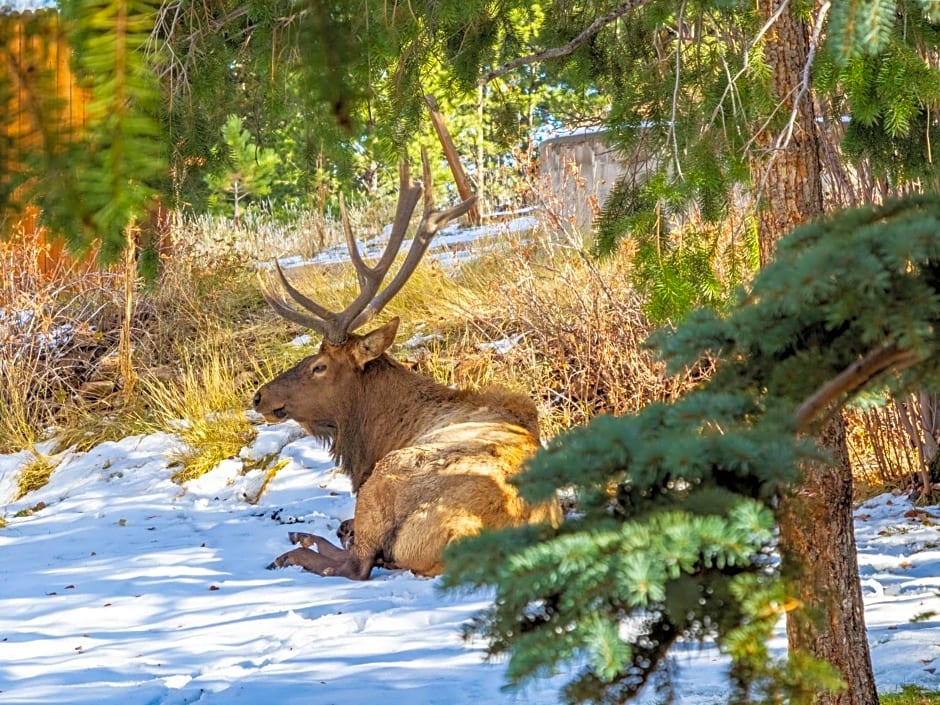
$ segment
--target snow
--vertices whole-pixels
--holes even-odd
[[[514,691],[505,689],[505,663],[484,661],[484,644],[463,642],[460,627],[488,605],[488,593],[443,593],[438,581],[399,571],[375,570],[371,581],[360,583],[306,573],[298,568],[267,571],[268,562],[291,547],[286,534],[293,529],[331,536],[355,508],[348,478],[332,466],[328,452],[292,422],[266,426],[248,411],[259,431],[252,444],[205,475],[182,486],[171,481],[173,456],[184,444],[170,432],[137,436],[51,457],[56,466],[48,485],[15,501],[18,472],[35,457],[25,451],[0,457],[0,552],[0,705],[234,705],[407,702],[411,705],[555,705],[572,673],[563,671]],[[906,497],[885,494],[861,504],[856,513],[859,563],[876,680],[883,693],[907,684],[940,687],[940,507],[914,508]],[[712,643],[688,643],[674,650],[680,704],[713,705],[727,699],[726,659]],[[447,228],[437,235],[431,255],[461,261],[504,236],[533,229],[535,221],[528,216],[475,229]],[[285,464],[266,486],[263,470],[246,471],[244,463],[265,458]],[[349,261],[344,246],[321,254],[319,263]],[[772,644],[779,655],[787,647],[782,624]],[[361,248],[373,256],[383,245],[381,236]],[[434,334],[416,335],[408,344],[416,347],[430,342]],[[492,342],[497,353],[518,341]],[[52,454],[52,444],[38,447],[36,452]],[[309,345],[309,336],[300,336],[293,344]],[[656,702],[655,692],[641,702]]]
[[[524,334],[518,334],[507,339],[477,343],[475,347],[479,350],[491,350],[499,354],[506,354],[511,350],[525,337]]]
[[[8,524],[0,533],[0,703],[47,703],[61,705],[234,705],[332,703],[338,705],[387,700],[418,705],[474,703],[554,704],[568,675],[563,672],[518,691],[505,691],[505,664],[484,662],[481,643],[463,643],[459,628],[487,604],[487,594],[443,593],[437,581],[398,571],[376,570],[371,581],[361,583],[317,576],[292,568],[270,571],[264,566],[290,546],[286,533],[293,528],[330,535],[354,511],[348,478],[333,467],[327,451],[292,422],[260,426],[253,444],[206,475],[183,486],[172,483],[171,454],[181,448],[180,438],[163,432],[99,444],[87,452],[63,452],[47,486],[14,501],[16,473],[33,457],[26,452],[0,456],[0,501]],[[876,679],[884,691],[912,683],[937,688],[940,654],[940,508],[915,509],[905,497],[886,494],[862,504],[856,514],[859,557]],[[726,692],[725,661],[713,644],[686,644],[675,654],[682,703],[721,702]],[[255,504],[260,471],[244,473],[241,461],[273,455],[286,462]],[[774,643],[781,651],[786,643],[781,630]]]
[[[425,258],[446,264],[454,264],[470,260],[489,250],[505,236],[529,233],[538,227],[539,222],[536,216],[518,213],[492,214],[492,216],[506,216],[506,220],[499,220],[476,227],[464,227],[454,224],[442,228],[430,243]],[[349,262],[347,245],[343,242],[325,249],[310,259],[294,255],[277,258],[282,270],[300,266],[339,264]],[[390,225],[379,234],[358,244],[362,257],[367,260],[380,258],[388,241]],[[407,239],[401,243],[399,253],[409,252],[413,240]],[[260,267],[273,268],[273,264],[263,263]]]

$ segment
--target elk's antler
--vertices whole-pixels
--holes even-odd
[[[330,312],[295,288],[285,275],[279,264],[275,261],[277,276],[281,287],[303,311],[288,303],[274,291],[268,282],[262,281],[262,294],[275,311],[284,318],[321,333],[328,343],[337,344],[344,342],[349,333],[368,323],[394,296],[413,273],[435,234],[447,223],[465,213],[477,199],[474,195],[448,210],[434,210],[430,171],[426,151],[422,148],[423,185],[414,184],[410,177],[407,162],[403,160],[400,165],[400,189],[395,218],[386,248],[377,262],[372,266],[367,265],[362,258],[351,227],[342,197],[340,201],[341,218],[351,261],[356,271],[360,293],[348,307],[340,312]],[[424,208],[423,215],[404,261],[391,281],[380,291],[382,283],[402,244],[412,215],[423,192]]]

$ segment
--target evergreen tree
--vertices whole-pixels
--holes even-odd
[[[509,654],[508,674],[514,684],[549,673],[562,662],[581,665],[580,673],[564,690],[568,702],[621,702],[664,669],[670,647],[679,639],[714,635],[722,650],[731,656],[736,701],[812,702],[821,689],[839,689],[838,673],[804,653],[791,653],[784,663],[769,659],[767,641],[779,617],[793,607],[778,569],[770,559],[777,497],[799,474],[799,465],[824,453],[808,439],[844,402],[862,389],[886,384],[894,393],[921,384],[940,385],[937,322],[940,311],[940,197],[933,195],[848,211],[800,228],[779,244],[775,261],[760,272],[751,289],[725,317],[707,308],[696,312],[674,331],[656,340],[673,368],[717,359],[717,369],[708,382],[672,405],[655,404],[630,417],[603,416],[556,438],[532,460],[518,484],[529,501],[547,500],[558,487],[572,487],[577,496],[578,512],[557,529],[525,527],[487,533],[450,549],[444,581],[451,588],[495,587],[495,602],[467,631],[488,639],[490,655]]]
[[[52,232],[65,237],[73,251],[84,252],[99,243],[99,258],[105,262],[115,262],[123,252],[133,224],[143,216],[166,177],[166,146],[159,128],[161,93],[144,50],[151,32],[159,3],[142,0],[104,0],[76,2],[60,2],[62,30],[73,49],[73,69],[87,98],[85,124],[76,126],[55,107],[57,92],[49,85],[55,78],[55,65],[41,61],[34,65],[36,76],[19,85],[21,109],[29,112],[28,123],[35,136],[34,140],[22,135],[13,143],[27,152],[7,155],[17,170],[0,191],[0,210],[28,203],[38,206]],[[9,90],[8,78],[0,80],[0,94]],[[54,35],[47,44],[50,51],[56,48]]]
[[[627,148],[641,140],[658,160],[657,174],[645,183],[621,191],[602,218],[609,247],[627,233],[639,241],[637,275],[657,278],[638,285],[652,292],[650,313],[677,316],[720,291],[698,265],[709,258],[710,223],[723,220],[735,182],[747,183],[758,205],[737,231],[739,243],[755,230],[761,263],[771,262],[776,241],[792,228],[817,216],[840,197],[849,203],[883,197],[885,191],[929,187],[937,175],[930,154],[937,113],[935,95],[940,75],[927,59],[935,49],[936,3],[925,2],[837,3],[828,16],[829,4],[810,6],[778,0],[762,0],[756,4],[697,2],[680,3],[566,4],[537,40],[543,46],[554,37],[555,48],[536,51],[489,74],[540,60],[557,76],[582,74],[612,98],[609,123]],[[824,698],[821,702],[875,703],[876,697],[865,635],[852,532],[850,472],[840,417],[819,429],[820,438],[838,461],[834,466],[804,461],[798,487],[781,495],[780,521],[782,553],[805,608],[787,614],[791,651],[804,649],[839,668],[850,686],[842,695]],[[884,115],[923,114],[923,133],[878,131],[884,120],[866,125],[872,146],[902,163],[914,142],[929,155],[911,161],[925,178],[910,185],[898,181],[895,170],[890,188],[877,192],[867,163],[851,175],[840,161],[837,141],[846,112],[841,96],[860,96],[866,89],[879,99],[894,98],[898,108],[885,107]],[[871,91],[871,72],[854,84],[829,83],[836,95],[822,95],[813,90],[814,63],[822,53],[833,67],[878,62],[891,43],[909,48],[899,54],[920,68],[907,90]],[[707,227],[676,229],[680,238],[670,233],[670,215],[697,212]],[[591,23],[585,10],[590,4],[599,16]],[[647,233],[628,229],[639,224]],[[904,119],[892,123],[904,129]]]
[[[238,222],[240,212],[250,200],[263,198],[271,193],[279,159],[275,151],[269,148],[258,148],[242,125],[242,120],[236,115],[231,114],[221,130],[227,155],[227,163],[215,172],[207,175],[206,180],[213,192],[208,203],[216,209],[233,213],[234,219]]]

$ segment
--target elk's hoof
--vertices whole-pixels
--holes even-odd
[[[309,547],[315,544],[315,540],[312,534],[301,532],[289,532],[288,535],[289,541],[293,544],[300,545],[304,547]]]
[[[266,566],[267,570],[272,570],[285,567],[293,564],[292,557],[289,551],[279,556]]]
[[[339,526],[336,533],[342,547],[347,550],[354,544],[354,519],[346,519]]]

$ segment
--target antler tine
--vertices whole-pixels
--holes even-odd
[[[342,192],[339,193],[339,206],[342,224],[347,246],[351,261],[357,273],[358,283],[361,289],[369,285],[365,273],[369,269],[362,259],[349,220],[347,211],[345,205],[345,200]]]
[[[284,300],[272,290],[270,279],[259,276],[261,283],[260,290],[267,303],[281,316],[304,327],[310,328],[320,333],[328,340],[334,340],[345,336],[345,331],[338,331],[335,319],[335,314],[324,308],[298,290],[290,283],[277,260],[275,260],[275,268],[280,285],[290,296],[297,303],[304,308],[306,312],[298,310],[284,302]]]
[[[396,216],[390,233],[389,242],[379,261],[372,270],[376,272],[381,271],[380,279],[384,277],[397,256],[406,233],[413,213],[423,189],[420,185],[414,184],[411,180],[407,161],[402,159],[399,166],[400,178],[400,195],[396,210]]]
[[[365,324],[375,316],[402,287],[414,271],[427,249],[433,237],[445,224],[467,212],[476,201],[476,195],[472,196],[452,208],[442,211],[435,211],[433,204],[433,191],[429,165],[426,150],[422,148],[421,153],[424,178],[424,185],[420,188],[416,187],[415,202],[411,207],[412,211],[419,195],[423,192],[425,201],[423,215],[405,260],[390,283],[379,294],[374,296],[352,322],[348,330],[353,330]],[[405,177],[407,172],[403,170]]]
[[[373,314],[363,319],[356,325],[352,322],[359,321],[363,312],[374,298],[389,268],[397,256],[407,230],[412,215],[422,192],[422,188],[411,181],[407,164],[403,159],[400,166],[400,188],[396,214],[388,242],[379,260],[374,266],[370,267],[362,261],[344,215],[344,226],[347,230],[347,239],[353,265],[356,269],[360,292],[354,301],[342,312],[336,316],[337,326],[343,328],[346,334],[365,323]]]
[[[351,261],[356,271],[359,285],[362,290],[371,286],[375,287],[368,295],[368,299],[374,294],[389,268],[396,258],[421,191],[420,187],[412,183],[409,176],[407,163],[402,161],[400,167],[400,186],[399,197],[396,209],[396,215],[388,241],[382,255],[376,264],[370,267],[363,261],[351,227],[342,194],[339,200],[343,228]]]

